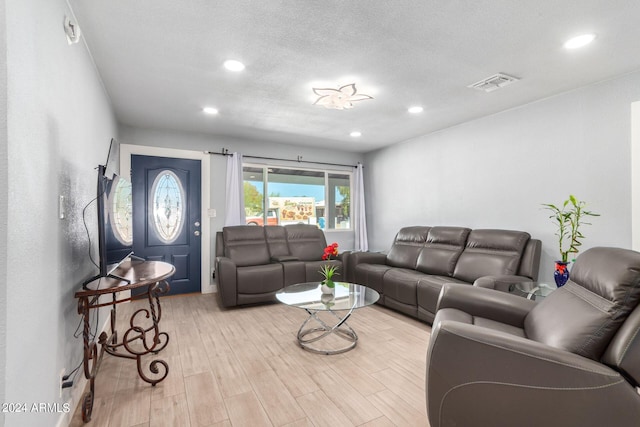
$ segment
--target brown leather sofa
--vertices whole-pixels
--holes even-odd
[[[587,250],[578,257],[572,269],[570,281],[540,302],[535,302],[513,295],[488,289],[450,284],[444,286],[439,301],[428,350],[426,384],[428,417],[431,427],[460,426],[494,426],[598,427],[603,426],[629,427],[640,426],[640,253],[625,249],[600,247]]]
[[[331,264],[338,267],[337,273],[341,274],[348,252],[341,253],[336,260],[323,261],[322,256],[327,243],[324,233],[317,226],[305,224],[295,224],[283,226],[263,226],[247,225],[224,227],[222,232],[216,234],[216,273],[218,290],[224,307],[275,301],[275,293],[285,286],[297,283],[323,280],[319,271],[322,264]]]
[[[425,226],[403,227],[397,234],[388,254],[378,253],[356,252],[350,254],[347,269],[347,279],[374,289],[381,294],[378,303],[430,323],[434,320],[439,293],[445,283],[455,283],[471,285],[475,282],[484,286],[504,290],[512,283],[537,280],[542,242],[530,238],[529,234],[521,231],[480,229],[476,230],[461,227]]]

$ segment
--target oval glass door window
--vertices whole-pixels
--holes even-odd
[[[110,217],[111,225],[117,240],[122,244],[126,246],[131,245],[133,241],[132,220],[132,189],[130,181],[117,177],[114,185],[115,187],[112,194]]]
[[[158,174],[153,183],[150,200],[153,219],[152,223],[159,238],[163,243],[171,243],[177,239],[181,232],[184,225],[185,217],[185,191],[178,178],[171,170],[164,170]]]

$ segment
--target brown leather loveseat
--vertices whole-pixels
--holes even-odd
[[[542,242],[530,238],[529,234],[521,231],[482,229],[472,230],[464,227],[426,226],[403,227],[397,234],[388,254],[380,253],[356,252],[349,254],[347,278],[376,290],[380,295],[378,303],[430,323],[434,320],[439,293],[445,283],[474,284],[505,291],[511,283],[537,280]]]
[[[340,275],[348,253],[341,253],[337,260],[323,261],[322,256],[327,245],[324,233],[317,226],[304,224],[293,224],[284,226],[263,226],[245,225],[224,227],[222,232],[218,232],[216,238],[216,273],[218,290],[224,307],[275,301],[274,294],[285,286],[297,283],[323,280],[318,270],[324,264],[331,264],[337,266]]]

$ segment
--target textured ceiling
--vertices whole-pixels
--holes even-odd
[[[501,0],[320,0],[221,0],[69,0],[111,99],[119,122],[133,126],[187,131],[365,152],[586,85],[640,69],[640,1],[604,0],[551,0],[525,1]],[[355,82],[359,91],[375,98],[358,102],[349,110],[331,110],[313,105],[312,85],[336,87]],[[466,87],[499,71],[522,79],[498,91],[486,93]],[[593,44],[580,50],[568,51],[561,46],[568,37],[592,31],[599,36]],[[242,73],[229,73],[221,64],[228,58],[241,60],[247,67]],[[206,116],[201,109],[212,105],[221,111],[218,116]],[[424,113],[415,116],[407,113],[408,106],[423,105]],[[354,129],[363,133],[357,140],[348,135]]]

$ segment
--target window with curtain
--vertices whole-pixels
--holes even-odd
[[[351,218],[351,188],[352,176],[351,172],[281,167],[253,164],[243,164],[243,173],[244,197],[247,224],[260,225],[314,224],[323,229],[352,229]]]

